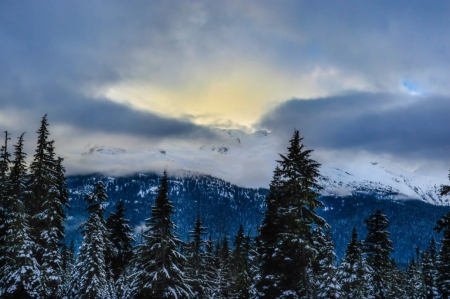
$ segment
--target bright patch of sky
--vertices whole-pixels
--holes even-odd
[[[403,80],[402,83],[402,85],[410,95],[421,95],[424,93],[419,89],[418,84],[415,80]]]

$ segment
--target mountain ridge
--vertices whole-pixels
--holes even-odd
[[[218,139],[202,143],[188,142],[173,142],[169,144],[160,144],[154,148],[130,150],[105,146],[94,146],[83,153],[84,162],[96,165],[107,164],[113,171],[103,171],[107,174],[111,173],[119,176],[124,174],[113,170],[115,163],[128,166],[133,170],[133,166],[142,171],[143,165],[151,165],[151,172],[157,172],[167,166],[174,174],[186,171],[200,174],[205,173],[225,180],[237,185],[249,187],[268,187],[276,161],[279,157],[280,143],[276,135],[263,130],[248,134],[240,130],[220,129],[215,129]],[[356,161],[349,161],[345,164],[328,163],[321,166],[319,184],[324,188],[321,195],[334,195],[338,196],[364,192],[375,194],[381,198],[402,199],[417,199],[436,205],[450,205],[449,197],[440,195],[440,186],[447,183],[446,177],[426,176],[417,171],[417,166],[411,169],[384,158],[376,157],[367,158]],[[255,183],[242,183],[250,181]],[[265,184],[257,183],[263,181]]]

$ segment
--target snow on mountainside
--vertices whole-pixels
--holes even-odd
[[[403,199],[419,199],[428,203],[439,205],[449,205],[449,197],[440,197],[440,185],[448,183],[448,180],[424,176],[387,161],[372,162],[353,164],[338,167],[331,165],[322,165],[321,172],[320,184],[324,187],[323,194],[328,195],[348,195],[355,192],[360,192],[376,194],[382,198]]]
[[[135,172],[155,171],[160,174],[166,165],[173,171],[178,169],[194,171],[209,174],[226,180],[232,183],[249,187],[268,187],[281,147],[278,138],[265,131],[259,131],[249,134],[239,130],[216,129],[219,138],[212,142],[200,144],[193,142],[172,142],[164,144],[159,144],[157,148],[151,148],[135,150],[126,150],[104,146],[96,146],[89,149],[83,154],[84,161],[93,167],[102,166],[105,173],[121,175],[121,169],[131,169]],[[374,193],[383,198],[404,199],[402,198],[419,199],[426,202],[439,205],[449,205],[449,198],[439,196],[440,185],[449,183],[445,177],[427,177],[386,160],[379,158],[364,162],[345,162],[341,165],[324,164],[320,169],[321,174],[320,183],[324,188],[323,195],[347,195],[358,192]]]

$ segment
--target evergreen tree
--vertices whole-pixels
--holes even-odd
[[[186,273],[195,298],[211,298],[212,292],[212,281],[215,277],[212,265],[207,263],[207,254],[205,248],[206,243],[203,239],[203,237],[206,233],[207,228],[202,225],[202,221],[200,217],[198,217],[194,225],[194,229],[190,233],[191,240],[186,247]]]
[[[240,225],[237,235],[235,236],[234,247],[231,257],[232,288],[232,298],[242,299],[246,299],[251,298],[253,292],[253,281],[254,271],[252,263],[252,247],[251,240],[250,236],[245,236],[243,227],[244,226]]]
[[[405,271],[399,270],[394,259],[391,259],[391,266],[388,272],[386,281],[387,281],[385,290],[386,298],[406,299],[409,298],[407,292],[407,283],[408,279]]]
[[[436,281],[438,273],[437,268],[437,246],[434,237],[431,240],[429,245],[427,249],[422,255],[422,272],[425,297],[427,299],[433,299],[438,298],[438,292],[437,285]]]
[[[5,239],[5,260],[0,272],[0,296],[7,298],[43,298],[42,287],[40,280],[41,276],[40,266],[34,257],[34,249],[36,245],[33,239],[31,232],[29,215],[26,213],[24,205],[24,196],[26,177],[26,166],[25,159],[26,155],[23,151],[23,133],[19,138],[18,142],[15,146],[14,159],[10,176],[10,183],[8,193],[10,197],[8,202],[12,204],[11,211],[7,216],[7,225],[8,229]]]
[[[83,240],[79,250],[79,254],[76,263],[75,270],[71,284],[74,299],[90,298],[89,299],[113,298],[114,294],[111,293],[111,283],[105,259],[106,252],[113,251],[108,230],[103,215],[105,208],[104,202],[107,198],[105,187],[102,181],[98,181],[94,184],[95,190],[84,198],[89,205],[87,209],[90,217],[79,227],[82,229]]]
[[[282,291],[279,287],[279,285],[283,271],[279,262],[281,258],[279,247],[279,237],[282,230],[280,223],[279,216],[278,205],[281,200],[282,190],[281,172],[279,167],[277,166],[274,171],[272,182],[270,183],[269,192],[265,198],[266,209],[262,223],[258,230],[258,235],[256,239],[257,244],[257,251],[259,258],[259,273],[256,279],[256,286],[258,293],[261,298],[277,298],[281,295]]]
[[[313,230],[314,245],[317,251],[313,265],[313,276],[315,287],[314,298],[324,298],[328,299],[341,297],[341,285],[336,276],[337,270],[335,265],[336,255],[334,252],[334,245],[331,238],[331,233],[328,229],[325,235],[319,227]]]
[[[407,280],[407,286],[408,286],[406,290],[407,298],[416,299],[424,298],[424,294],[422,294],[422,279],[418,263],[416,263],[414,259],[413,257],[408,267],[406,272]]]
[[[358,240],[358,234],[355,227],[353,227],[351,239],[347,246],[346,252],[339,266],[337,278],[339,277],[342,287],[342,298],[365,298],[369,299],[373,298],[371,286],[372,280],[372,270],[368,264],[363,254],[363,243]]]
[[[117,281],[129,262],[132,258],[133,253],[132,248],[133,250],[132,242],[135,241],[131,229],[128,224],[129,220],[125,219],[125,210],[123,202],[121,200],[116,208],[116,213],[111,212],[107,220],[106,225],[110,232],[111,240],[113,246],[114,252],[107,253],[106,259],[106,263],[111,269],[114,281]]]
[[[216,248],[215,258],[216,278],[213,285],[213,298],[221,299],[230,298],[232,291],[232,287],[231,264],[231,250],[229,246],[229,241],[226,235],[222,240],[222,241],[217,243]]]
[[[173,203],[167,198],[168,188],[168,184],[167,173],[165,169],[158,191],[158,194],[151,212],[151,218],[146,220],[147,229],[143,234],[143,243],[137,246],[137,252],[136,269],[133,275],[134,279],[133,284],[136,294],[135,298],[187,298],[191,297],[192,293],[190,286],[188,285],[182,268],[185,258],[177,249],[181,243],[174,231],[177,227],[170,218],[174,211]]]
[[[450,295],[450,212],[449,214],[444,215],[439,219],[435,228],[434,228],[438,233],[443,232],[443,237],[441,241],[442,243],[438,258],[437,265],[438,274],[437,277],[437,284],[441,298],[448,298]]]
[[[389,276],[390,272],[393,267],[390,257],[390,253],[393,252],[392,242],[389,238],[390,234],[387,230],[389,223],[385,215],[378,209],[374,214],[370,215],[365,221],[368,233],[364,242],[364,250],[367,255],[367,260],[373,271],[373,278],[374,296],[376,299],[381,298],[386,298],[386,294],[389,288]]]
[[[58,297],[57,293],[58,287],[61,283],[61,256],[60,245],[62,240],[65,236],[63,223],[66,218],[64,208],[68,208],[68,192],[65,180],[65,170],[62,164],[63,159],[59,158],[55,160],[54,147],[54,142],[49,140],[49,136],[47,114],[42,118],[40,126],[37,132],[38,136],[36,152],[30,165],[30,172],[27,179],[25,208],[31,217],[31,225],[34,237],[38,246],[36,248],[35,255],[38,263],[42,265],[43,271],[43,277],[46,295],[49,299]]]
[[[72,277],[74,268],[75,259],[74,243],[72,239],[70,246],[63,244],[61,247],[61,256],[62,260],[61,265],[61,282],[58,293],[61,298],[68,298],[70,295],[70,277]]]
[[[62,164],[63,158],[58,158],[53,169],[50,169],[51,173],[48,175],[51,179],[46,199],[41,206],[41,212],[34,217],[41,224],[42,229],[39,236],[41,241],[42,251],[41,263],[43,271],[43,280],[45,284],[45,290],[48,298],[56,298],[61,296],[57,294],[62,281],[62,257],[60,247],[61,242],[65,238],[64,227],[64,222],[66,217],[64,208],[68,208],[68,191],[65,179],[65,170]]]
[[[328,227],[324,219],[315,214],[315,209],[324,205],[318,199],[320,187],[317,182],[319,175],[318,169],[320,164],[310,158],[312,150],[306,150],[300,137],[298,130],[294,130],[286,156],[280,154],[281,159],[275,172],[268,198],[266,198],[267,208],[262,226],[259,232],[259,242],[262,247],[258,250],[261,255],[261,275],[257,287],[261,298],[285,298],[310,297],[310,280],[308,276],[311,260],[315,252],[312,236],[312,228],[317,227]]]
[[[8,151],[8,147],[9,133],[5,130],[5,138],[4,145],[1,146],[0,151],[0,269],[4,264],[5,251],[6,249],[5,244],[7,228],[7,217],[10,212],[11,208],[11,203],[7,201],[9,200],[8,193],[10,183],[9,179],[10,159],[10,154]]]

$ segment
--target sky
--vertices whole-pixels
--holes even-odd
[[[319,162],[354,160],[363,156],[382,156],[428,172],[446,176],[450,167],[450,20],[450,1],[175,1],[49,1],[45,2],[5,1],[0,2],[0,131],[9,131],[14,142],[20,133],[25,132],[27,152],[31,157],[35,146],[35,132],[43,115],[48,114],[51,137],[55,139],[56,153],[64,157],[68,175],[87,171],[77,157],[94,145],[114,146],[129,149],[147,148],[181,140],[200,143],[217,138],[212,128],[235,128],[249,133],[263,129],[280,138],[280,147],[285,146],[295,127],[299,129],[307,147],[313,149]]]

